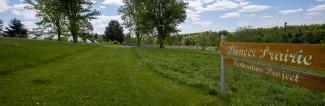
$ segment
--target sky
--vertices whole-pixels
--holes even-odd
[[[325,0],[182,0],[188,3],[188,8],[186,9],[187,17],[186,21],[178,26],[180,33],[186,33],[201,32],[210,30],[214,31],[227,30],[231,32],[236,31],[240,27],[251,26],[254,28],[281,26],[286,22],[290,25],[315,24],[325,24]],[[35,11],[24,9],[26,5],[22,0],[0,0],[0,19],[4,21],[4,25],[6,26],[12,18],[17,18],[21,20],[26,27],[30,29],[37,27],[34,23],[40,20],[35,15]],[[122,23],[121,16],[117,11],[122,4],[123,6],[122,0],[92,0],[95,4],[94,8],[101,11],[101,15],[97,16],[96,19],[91,21],[94,27],[94,32],[96,33],[103,34],[106,27],[111,20],[116,20]],[[126,28],[124,32],[128,32]]]

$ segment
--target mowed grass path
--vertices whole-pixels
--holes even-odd
[[[74,54],[44,65],[16,71],[11,74],[0,76],[0,105],[110,105],[115,106],[119,105],[146,106],[166,106],[171,105],[175,106],[186,105],[224,105],[223,101],[214,96],[209,96],[206,90],[186,86],[162,77],[162,76],[146,68],[137,61],[134,48],[118,46],[101,46]]]

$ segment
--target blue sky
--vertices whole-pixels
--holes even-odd
[[[179,33],[187,33],[207,31],[207,30],[218,31],[222,30],[235,31],[238,27],[251,26],[255,28],[260,27],[267,27],[282,26],[284,22],[288,22],[289,25],[314,24],[325,24],[325,0],[182,0],[185,2],[189,3],[187,10],[187,17],[186,21],[177,27],[182,31]],[[6,27],[10,19],[15,18],[21,19],[24,24],[29,28],[37,27],[34,23],[40,20],[35,15],[35,11],[24,9],[25,4],[23,4],[23,0],[0,0],[0,19],[4,21]],[[94,8],[98,9],[102,14],[92,21],[92,23],[95,28],[94,32],[102,34],[110,20],[117,20],[121,23],[120,15],[117,11],[120,6],[123,5],[122,0],[93,0],[96,4]]]

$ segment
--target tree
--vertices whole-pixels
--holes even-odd
[[[160,48],[164,48],[164,44],[163,43],[165,38],[171,34],[179,31],[176,27],[178,26],[177,25],[185,21],[186,17],[186,13],[187,3],[181,2],[178,1],[180,0],[142,0],[145,7],[146,12],[144,13],[147,15],[142,15],[142,18],[146,20],[149,24],[147,24],[154,34],[158,36],[158,41],[160,45]]]
[[[208,31],[201,33],[198,38],[199,45],[201,46],[203,51],[207,48],[206,47],[210,45],[210,32]]]
[[[96,40],[98,40],[99,36],[97,33],[95,33],[94,38]]]
[[[94,17],[100,14],[100,12],[95,9],[91,9],[94,4],[92,0],[55,0],[60,4],[60,8],[63,12],[63,13],[66,17],[68,19],[69,23],[68,30],[69,28],[70,33],[73,37],[73,42],[76,43],[78,42],[78,35],[80,34],[80,30],[81,24],[84,20],[91,20],[96,18]]]
[[[158,36],[158,40],[161,48],[164,48],[163,43],[165,38],[171,34],[172,33],[174,33],[180,31],[176,29],[177,25],[185,21],[186,17],[186,12],[185,10],[187,6],[187,4],[183,2],[177,2],[180,0],[124,0],[124,4],[119,11],[122,13],[122,19],[124,20],[126,27],[130,29],[135,32],[135,34],[138,40],[138,45],[140,45],[140,40],[142,39],[142,35],[150,33],[155,35]]]
[[[119,23],[119,22],[115,20],[111,20],[108,26],[109,27],[106,27],[104,38],[105,41],[117,41],[121,43],[123,42],[124,38],[123,32],[123,28]]]
[[[164,39],[172,33],[178,32],[177,25],[185,21],[186,17],[186,13],[185,9],[187,8],[187,3],[181,2],[180,2],[177,0],[147,0],[146,2],[145,0],[147,12],[146,18],[149,19],[151,24],[148,25],[152,25],[151,28],[156,31],[152,31],[158,36],[158,40],[160,47],[160,48],[164,48]]]
[[[143,38],[143,35],[149,33],[149,25],[146,25],[147,18],[146,20],[144,16],[145,15],[145,9],[143,5],[144,5],[145,1],[141,0],[123,0],[124,4],[119,10],[119,11],[122,15],[121,17],[124,22],[123,24],[132,32],[136,35],[137,41],[137,45],[140,46],[140,43]]]
[[[83,23],[81,25],[80,37],[82,38],[85,43],[86,41],[87,38],[91,38],[93,36],[91,34],[94,29],[94,28],[89,20],[83,20]]]
[[[15,18],[11,20],[9,25],[10,26],[6,28],[6,31],[4,31],[6,35],[4,36],[9,37],[23,38],[27,38],[27,35],[28,31],[25,27],[21,22],[21,21]]]
[[[26,3],[30,5],[26,8],[38,10],[36,16],[41,17],[41,21],[37,23],[39,24],[37,25],[52,26],[53,26],[53,30],[57,33],[59,42],[61,40],[61,36],[63,31],[66,27],[65,28],[67,21],[66,23],[66,19],[60,6],[60,2],[57,0],[25,0]]]

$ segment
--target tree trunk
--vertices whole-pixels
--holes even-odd
[[[73,43],[78,43],[78,37],[76,35],[72,35],[73,37]]]
[[[140,46],[141,42],[141,37],[140,33],[136,32],[137,42],[137,46]]]
[[[73,43],[78,43],[78,39],[77,34],[73,31],[71,32],[73,39]]]
[[[77,30],[77,25],[76,24],[78,23],[72,22],[70,24],[70,31],[73,38],[73,43],[78,43],[78,38],[77,34],[78,28]]]
[[[163,43],[163,39],[161,39],[163,38],[159,39],[160,48],[165,48]]]
[[[60,20],[59,20],[55,22],[55,25],[57,29],[56,28],[58,36],[58,41],[61,41],[61,31]]]
[[[58,34],[58,41],[61,41],[61,30],[59,28],[57,32]]]
[[[164,35],[165,37],[164,32],[162,29],[158,29],[158,39],[160,46],[160,48],[165,48],[163,42],[164,44]]]

